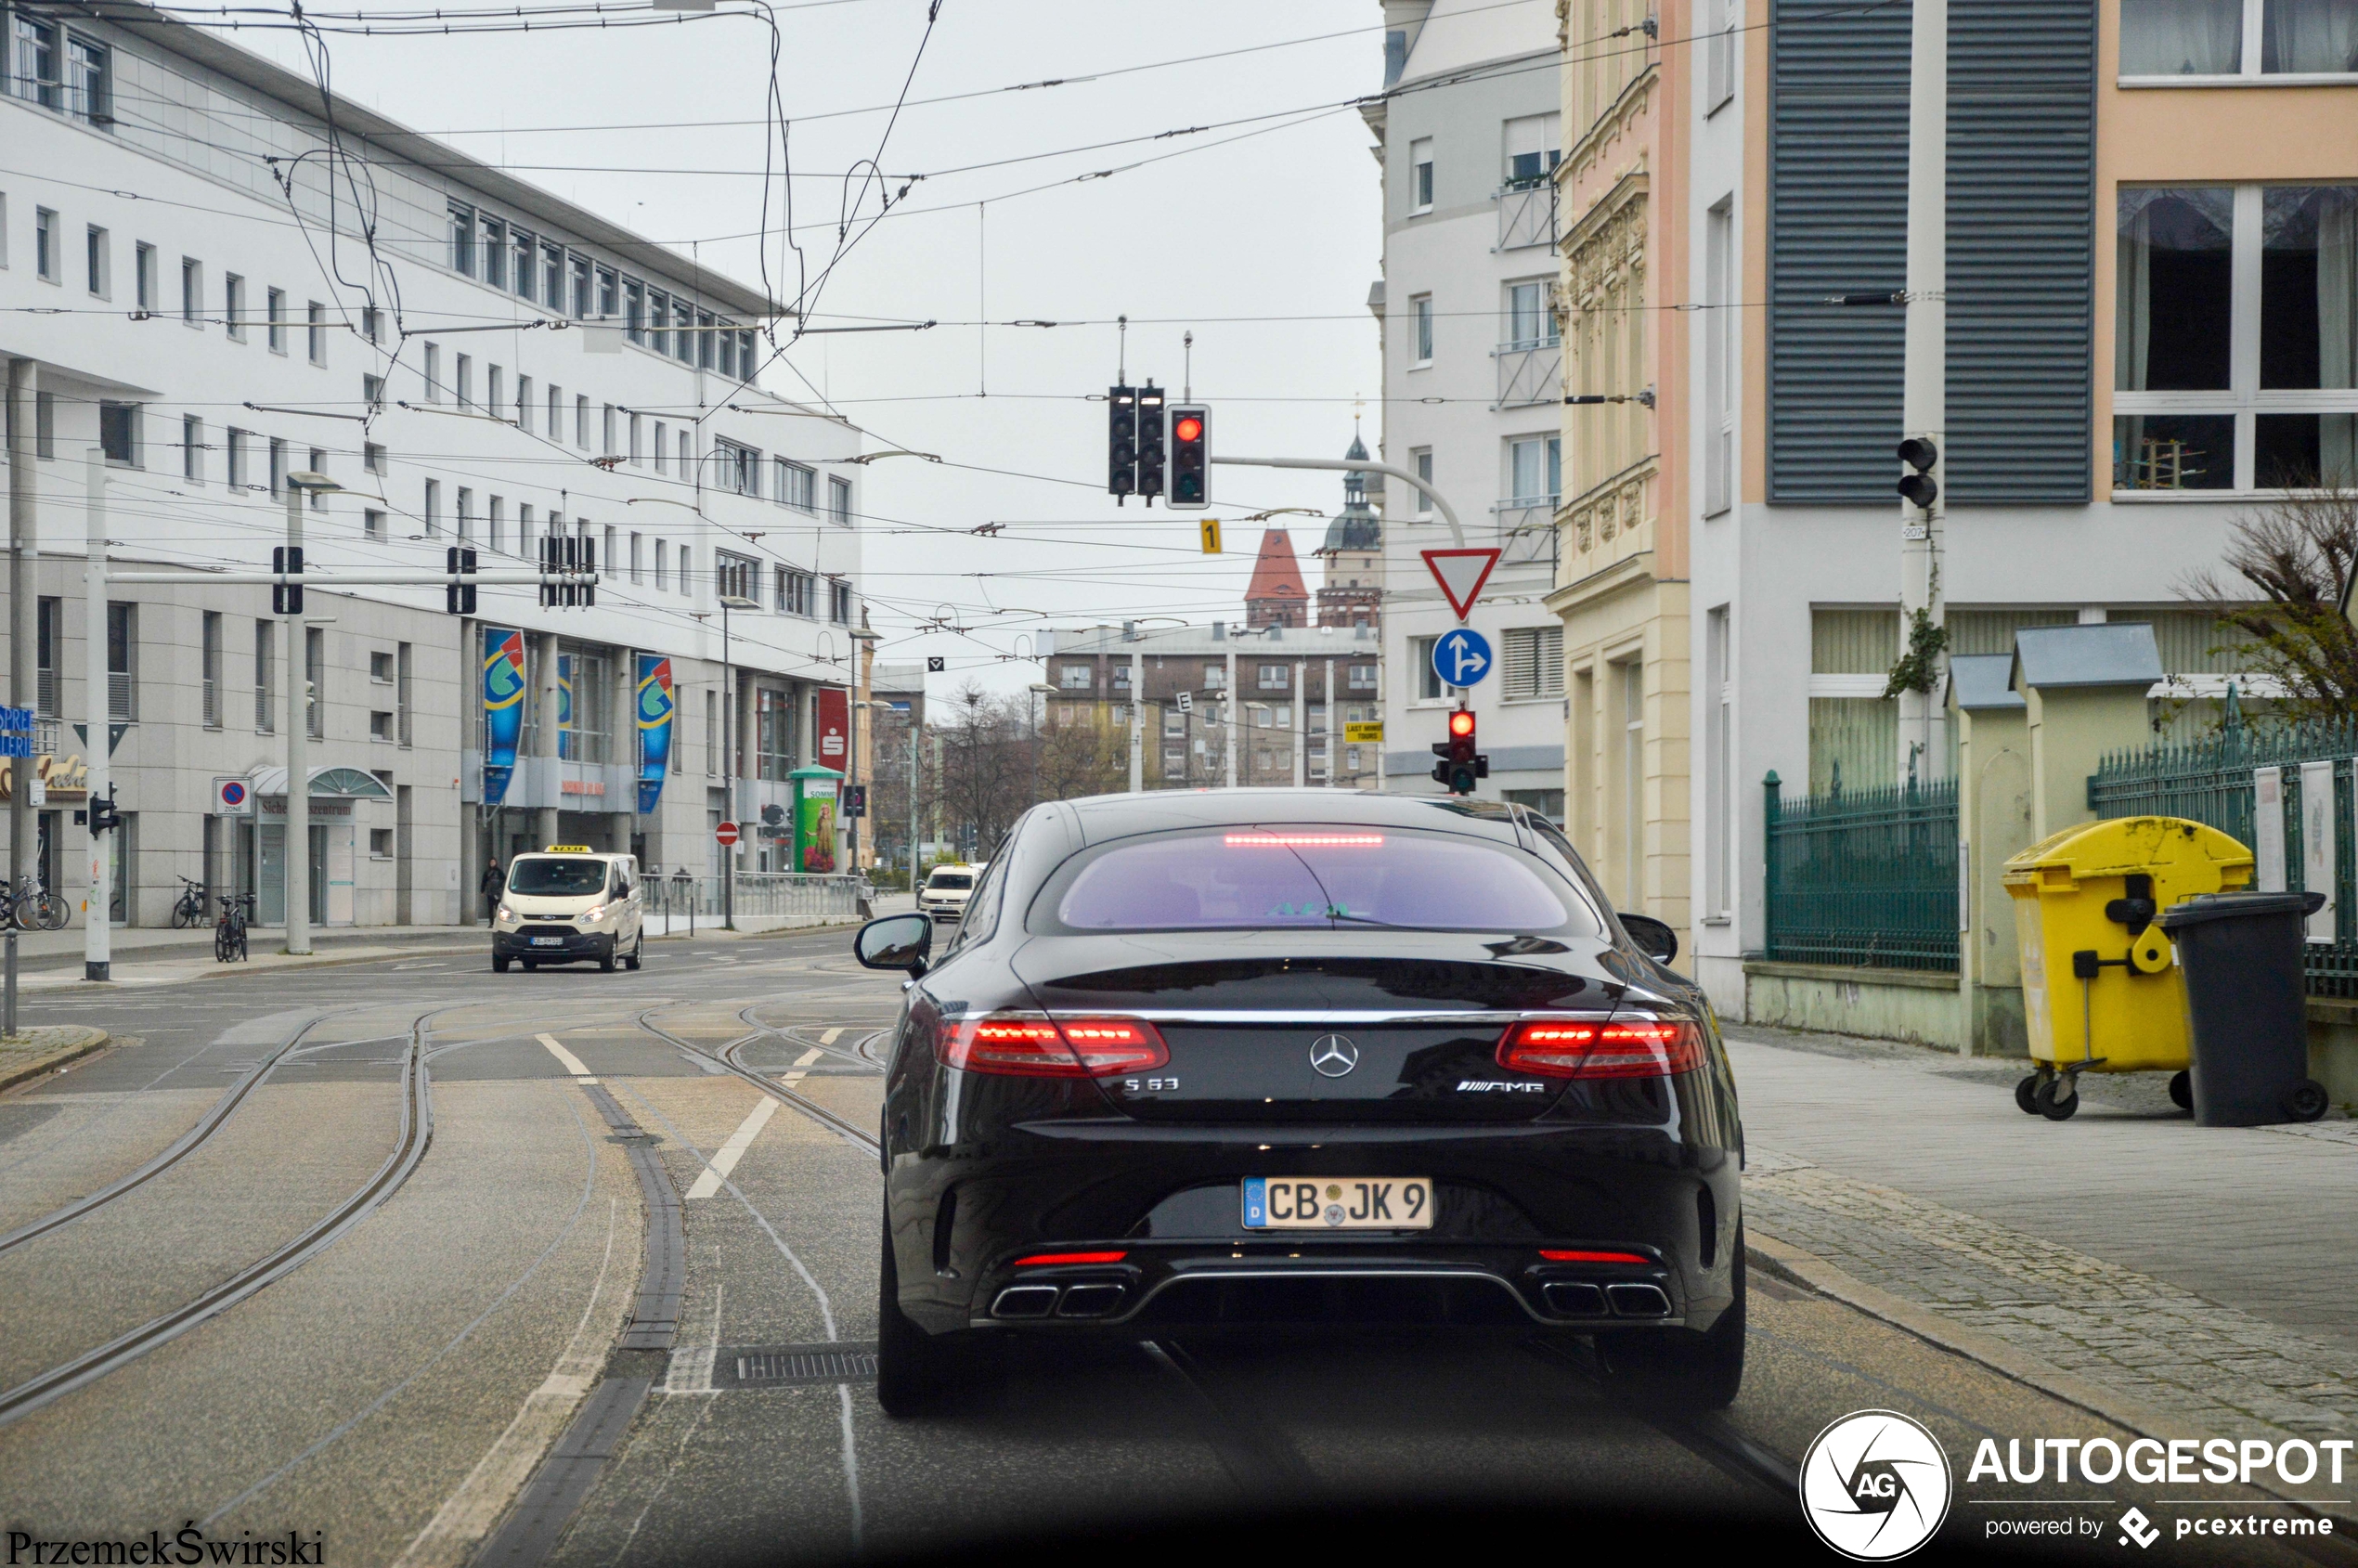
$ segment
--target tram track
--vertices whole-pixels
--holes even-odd
[[[810,1120],[836,1132],[872,1156],[881,1154],[880,1139],[824,1106],[739,1059],[738,1053],[758,1036],[743,1036],[714,1050],[707,1050],[650,1021],[658,1009],[650,1007],[638,1015],[636,1021],[641,1029],[695,1058],[713,1063]],[[774,1034],[780,1032],[757,1023],[755,1027],[763,1034]]]
[[[0,1426],[6,1425],[171,1341],[291,1274],[330,1247],[401,1189],[422,1160],[433,1135],[433,1108],[426,1047],[426,1023],[440,1008],[414,1018],[402,1069],[401,1120],[394,1148],[371,1178],[295,1238],[229,1275],[180,1306],[0,1393]],[[292,1040],[273,1059],[293,1046]]]

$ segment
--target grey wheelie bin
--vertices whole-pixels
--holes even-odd
[[[2318,1120],[2328,1107],[2324,1086],[2309,1078],[2303,969],[2304,921],[2325,902],[2323,893],[2237,891],[2198,895],[2162,911],[2157,921],[2174,945],[2184,977],[2191,1037],[2193,1113],[2198,1126],[2245,1126]]]

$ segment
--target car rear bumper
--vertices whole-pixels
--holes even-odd
[[[1597,1329],[1709,1327],[1730,1302],[1741,1181],[1732,1151],[1685,1145],[1665,1129],[1575,1127],[1536,1122],[1499,1128],[1434,1128],[1416,1138],[1396,1128],[1217,1128],[1202,1142],[1166,1126],[1156,1140],[1019,1137],[990,1157],[896,1160],[889,1198],[904,1313],[925,1328],[1060,1333],[1174,1323],[1272,1326],[1292,1323],[1460,1324]],[[1241,1179],[1251,1174],[1314,1176],[1423,1175],[1435,1184],[1434,1228],[1427,1231],[1247,1230],[1242,1224]],[[1017,1266],[1026,1255],[1119,1251],[1119,1262]],[[1641,1262],[1545,1258],[1547,1251],[1626,1253]]]

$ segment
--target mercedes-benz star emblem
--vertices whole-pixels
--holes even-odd
[[[1310,1053],[1312,1065],[1319,1074],[1331,1078],[1340,1078],[1352,1072],[1359,1063],[1359,1052],[1355,1044],[1346,1037],[1336,1033],[1321,1037],[1313,1043]]]

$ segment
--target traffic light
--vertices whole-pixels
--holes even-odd
[[[1165,492],[1165,393],[1149,382],[1137,393],[1136,491],[1149,507]]]
[[[115,786],[110,784],[104,798],[93,798],[88,804],[87,818],[89,831],[94,835],[119,829],[123,824],[123,817],[115,801]]]
[[[1431,745],[1433,752],[1439,758],[1430,775],[1437,782],[1443,783],[1453,795],[1472,795],[1476,781],[1488,777],[1488,758],[1477,751],[1477,718],[1471,710],[1460,708],[1450,712],[1447,721],[1449,739]]]
[[[1208,507],[1208,408],[1199,405],[1173,406],[1170,410],[1170,453],[1169,506],[1182,510],[1200,510]]]
[[[562,570],[564,540],[559,538],[553,529],[541,538],[539,567],[544,576]],[[561,590],[556,584],[544,580],[539,589],[541,607],[555,607],[561,603]]]
[[[1897,486],[1898,493],[1911,505],[1927,512],[1931,510],[1938,495],[1938,485],[1930,473],[1938,461],[1937,448],[1931,440],[1918,435],[1903,439],[1898,448],[1898,457],[1913,471],[1900,477]]]
[[[864,818],[867,813],[867,785],[852,785],[848,787],[845,793],[843,814],[848,820]]]
[[[446,588],[446,608],[447,614],[472,616],[477,612],[477,589],[473,581],[454,581]],[[447,570],[456,577],[460,574],[473,575],[477,569],[477,551],[472,548],[453,546],[447,550]]]
[[[540,568],[543,573],[595,573],[595,540],[571,536],[559,537],[552,533],[542,538]],[[561,585],[545,582],[541,585],[541,604],[545,607],[592,606],[595,602],[595,584],[564,583]]]
[[[280,616],[301,616],[304,612],[304,587],[299,583],[273,585],[273,614]],[[280,546],[273,549],[273,572],[277,574],[301,575],[304,570],[304,548]]]
[[[1132,386],[1117,384],[1108,389],[1109,421],[1108,491],[1117,498],[1117,503],[1135,491],[1137,455],[1137,394]]]

